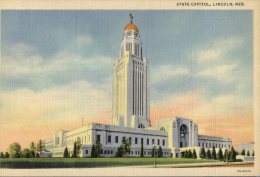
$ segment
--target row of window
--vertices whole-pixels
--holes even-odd
[[[231,148],[229,143],[229,145],[224,144],[226,145],[218,143],[203,143],[205,142],[201,143],[199,141],[199,145],[200,147],[211,148],[215,147],[216,148]]]
[[[157,139],[157,141],[156,143],[156,139],[152,139],[146,138],[146,142],[143,141],[145,140],[144,138],[140,138],[140,140],[141,144],[145,144],[146,143],[146,145],[153,145],[157,143],[157,145],[160,146],[160,145],[165,146],[165,140],[163,140]],[[128,137],[128,140],[130,144],[138,144],[139,142],[139,138],[137,137],[136,136],[133,140],[132,137]],[[113,136],[109,135],[107,137],[107,143],[112,143],[112,137]],[[96,142],[100,142],[101,140],[101,135],[97,135],[96,138]],[[115,143],[119,143],[119,136],[115,136]],[[123,143],[126,139],[126,137],[122,137],[121,142]]]
[[[113,155],[114,151],[112,150],[103,150],[102,149],[101,154],[108,154],[109,156],[109,154]],[[131,155],[129,154],[134,155],[135,154],[136,155],[140,155],[141,151],[129,151],[129,153],[127,154]],[[144,155],[152,155],[153,152],[151,151],[145,151],[144,149]],[[168,155],[170,153],[168,152],[163,152],[164,155]],[[89,151],[87,150],[85,150],[85,154],[89,154]],[[157,154],[157,150],[155,153]]]

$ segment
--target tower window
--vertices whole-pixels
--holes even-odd
[[[127,34],[127,36],[131,36],[132,35],[132,31],[128,31]]]

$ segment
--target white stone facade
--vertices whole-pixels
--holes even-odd
[[[237,148],[238,154],[241,154],[243,150],[245,150],[245,154],[247,154],[248,150],[251,156],[252,155],[254,151],[254,142],[249,142],[247,143],[242,143],[237,145]]]
[[[53,153],[54,158],[63,156],[64,149],[67,147],[71,155],[72,154],[74,142],[79,138],[82,144],[81,157],[89,157],[91,154],[91,147],[99,141],[102,145],[102,152],[101,156],[106,157],[112,157],[116,155],[117,150],[121,145],[124,138],[130,139],[131,148],[129,156],[140,156],[141,144],[143,144],[144,152],[144,156],[152,156],[152,150],[154,145],[162,148],[164,157],[180,157],[181,152],[188,149],[196,149],[198,158],[201,147],[212,149],[213,146],[217,148],[231,148],[232,142],[230,138],[226,138],[198,135],[198,126],[190,119],[178,117],[163,119],[158,120],[153,127],[151,127],[150,120],[149,76],[149,64],[148,59],[143,58],[141,41],[138,28],[132,21],[125,27],[123,38],[121,42],[120,59],[114,65],[113,96],[113,102],[112,125],[97,124],[93,123],[71,131],[67,131],[61,130],[55,133],[54,137],[50,140],[45,141],[46,149]]]

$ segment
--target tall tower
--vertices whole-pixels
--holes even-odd
[[[137,26],[133,22],[133,17],[130,13],[130,23],[127,24],[124,29],[124,33],[123,37],[121,41],[120,50],[120,59],[116,61],[113,68],[114,72],[113,89],[113,107],[112,124],[118,126],[137,128],[143,128],[150,127],[150,115],[149,86],[149,66],[147,58],[143,58],[142,49],[142,44]]]

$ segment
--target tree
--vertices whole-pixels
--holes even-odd
[[[200,157],[202,158],[206,158],[206,153],[204,147],[201,149]]]
[[[250,153],[248,149],[247,154],[247,156],[250,156]]]
[[[207,152],[206,156],[207,154],[207,159],[211,159],[212,158],[210,150],[208,148]]]
[[[223,153],[221,147],[218,152],[218,158],[219,160],[223,160]]]
[[[190,149],[188,152],[188,158],[192,158],[192,153]]]
[[[156,153],[156,148],[157,147],[153,146],[152,151],[152,157],[155,157]]]
[[[96,152],[95,152],[97,157],[100,157],[100,155],[102,152],[102,144],[99,142],[97,142],[95,146],[95,148]]]
[[[123,153],[123,149],[121,145],[120,148],[119,146],[116,154],[116,157],[122,157]]]
[[[0,158],[4,158],[4,153],[2,151],[0,154]]]
[[[212,159],[215,159],[216,161],[216,151],[214,146],[213,145],[212,154]]]
[[[230,153],[230,159],[234,161],[235,159],[236,161],[236,152],[233,147],[232,145]]]
[[[77,138],[76,147],[76,157],[79,157],[80,155],[81,148],[82,146],[80,137]]]
[[[184,158],[185,156],[185,152],[183,152],[185,151],[181,152],[181,157]]]
[[[11,155],[7,152],[5,152],[4,157],[5,158],[9,158],[10,156]]]
[[[92,158],[97,157],[96,152],[95,145],[93,144],[91,148],[91,156]]]
[[[131,145],[127,139],[123,139],[122,145],[123,151],[123,156],[126,157],[128,153],[129,153],[131,149]]]
[[[158,151],[158,157],[163,157],[163,153],[162,148],[163,147],[159,146]]]
[[[74,142],[73,151],[71,158],[72,156],[72,158],[76,158],[77,156],[77,144],[78,143]]]
[[[245,149],[243,149],[241,153],[241,155],[245,155]]]
[[[224,158],[225,162],[227,160],[230,160],[229,151],[226,149],[225,148]]]
[[[36,146],[36,150],[39,152],[43,151],[44,149],[45,151],[45,146],[43,141],[40,139]]]
[[[64,156],[64,158],[68,158],[69,156],[68,148],[66,147],[64,150],[63,158]]]
[[[23,149],[21,157],[22,156],[24,158],[31,158],[31,153],[29,149],[28,148],[24,148],[26,149]]]
[[[144,157],[144,153],[143,142],[141,144],[141,150],[140,157]]]
[[[197,157],[197,155],[195,149],[193,149],[192,158],[196,159]]]
[[[188,152],[189,151],[185,150],[184,157],[187,158],[188,158]]]
[[[33,157],[35,157],[36,149],[34,142],[31,142],[30,147],[31,157],[35,158]]]
[[[9,146],[9,150],[8,150],[10,154],[11,157],[14,158],[20,158],[21,156],[21,148],[20,144],[15,142],[15,143],[10,144]]]

